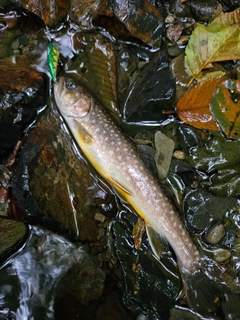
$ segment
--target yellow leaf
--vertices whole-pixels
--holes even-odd
[[[185,66],[188,73],[192,78],[191,82],[199,75],[202,69],[206,68],[209,63],[227,60],[240,59],[240,29],[239,25],[240,21],[240,9],[236,9],[235,11],[228,13],[222,13],[211,23],[207,26],[198,24],[191,36],[185,52]]]

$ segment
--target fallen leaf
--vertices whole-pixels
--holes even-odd
[[[210,108],[214,118],[223,132],[227,138],[232,138],[232,139],[240,141],[240,80],[233,80],[229,79],[229,80],[224,81],[214,93]]]
[[[217,78],[212,78],[205,81],[199,84],[192,89],[187,93],[178,101],[177,106],[177,110],[179,118],[186,123],[200,129],[213,130],[218,130],[218,127],[214,119],[210,109],[210,104],[212,100],[213,94],[219,85],[223,81],[223,77]]]
[[[240,19],[240,9],[236,9],[235,11],[227,13],[220,14],[213,22],[206,26],[199,23],[194,30],[189,40],[185,53],[185,67],[189,75],[193,77],[191,83],[209,63],[220,61],[231,60],[240,58],[240,45],[239,47],[240,31],[239,25]]]
[[[145,225],[144,220],[143,220],[139,218],[134,226],[133,231],[132,229],[132,233],[135,249],[137,249],[137,250],[141,248],[143,236],[145,232]]]

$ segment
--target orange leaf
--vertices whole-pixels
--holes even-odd
[[[192,89],[187,93],[178,101],[177,106],[177,110],[179,118],[184,122],[193,126],[200,129],[213,130],[218,130],[218,127],[214,119],[210,110],[210,102],[211,104],[213,94],[219,85],[223,80],[222,76],[217,78],[212,78],[205,81],[199,84]]]

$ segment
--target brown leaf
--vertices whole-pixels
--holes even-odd
[[[222,76],[217,78],[212,78],[201,83],[192,89],[179,100],[177,104],[177,110],[179,118],[186,123],[200,129],[213,130],[218,130],[218,127],[214,119],[210,110],[210,105],[212,98],[213,94],[219,85],[223,80]]]

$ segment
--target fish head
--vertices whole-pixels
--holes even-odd
[[[80,85],[73,79],[69,77],[60,77],[57,83],[54,84],[54,94],[56,103],[59,109],[63,116],[67,119],[72,118],[80,122],[87,116],[93,104],[93,99],[86,89]]]

